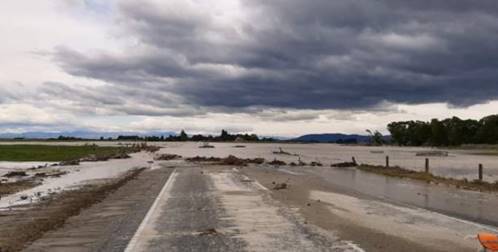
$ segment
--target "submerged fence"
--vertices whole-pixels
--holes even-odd
[[[475,180],[482,181],[484,180],[484,166],[481,162],[476,165]],[[423,160],[425,160],[424,165],[424,170],[422,170],[426,173],[431,173],[431,168],[430,164],[431,164],[430,158],[427,157]],[[386,155],[385,158],[385,162],[384,166],[387,168],[391,167],[390,159],[390,155]],[[358,163],[357,159],[354,155],[352,158],[352,162],[355,164],[362,164],[371,165],[373,164],[365,163],[361,163],[363,162]],[[410,167],[406,167],[398,165],[395,166],[409,170],[413,170],[418,171],[418,169],[415,169]],[[471,177],[465,176],[465,178],[469,179],[473,179]],[[450,172],[450,174],[446,174],[451,176],[448,177],[452,177]],[[494,175],[489,176],[494,178]],[[440,175],[444,175],[442,174],[437,174]],[[379,164],[374,164],[377,165]],[[470,168],[469,171],[470,173]],[[492,182],[494,181],[489,181]]]

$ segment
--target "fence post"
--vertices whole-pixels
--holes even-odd
[[[425,161],[425,173],[429,173],[429,158],[426,158]]]
[[[484,165],[480,164],[479,165],[478,173],[479,181],[482,181],[483,179],[483,166]]]
[[[356,166],[357,163],[355,158],[353,155],[352,160],[352,161]]]
[[[386,167],[389,168],[389,156],[386,156]]]

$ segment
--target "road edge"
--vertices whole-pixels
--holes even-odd
[[[134,252],[141,243],[140,239],[144,230],[152,216],[157,210],[159,203],[164,197],[168,198],[169,191],[171,188],[171,186],[175,180],[178,173],[176,167],[171,174],[158,195],[155,200],[153,204],[149,209],[146,215],[135,233],[132,238],[129,242],[124,252]]]

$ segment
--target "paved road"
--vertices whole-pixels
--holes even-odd
[[[218,168],[209,167],[205,169],[196,166],[186,168],[176,169],[163,191],[155,205],[129,245],[128,251],[333,251],[343,251],[347,244],[337,241],[334,237],[320,234],[305,225],[305,221],[299,218],[293,210],[271,201],[266,188],[242,175],[236,169]]]

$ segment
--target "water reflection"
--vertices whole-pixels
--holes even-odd
[[[459,190],[451,187],[436,185],[409,180],[387,177],[369,173],[354,169],[328,168],[313,167],[307,169],[307,172],[321,177],[330,183],[340,187],[345,190],[396,203],[400,203],[432,210],[489,225],[498,226],[498,195],[493,193],[483,193],[471,191]]]

